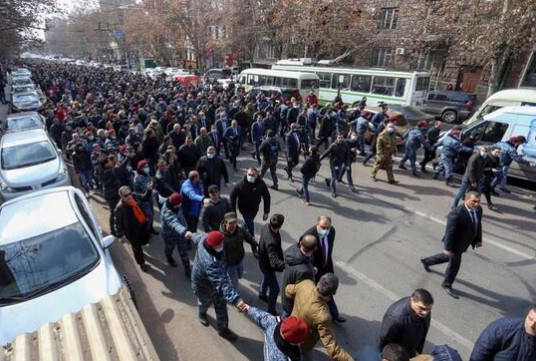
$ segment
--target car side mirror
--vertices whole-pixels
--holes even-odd
[[[116,237],[112,235],[110,235],[105,237],[104,236],[103,243],[103,248],[106,249],[110,247],[116,240]]]

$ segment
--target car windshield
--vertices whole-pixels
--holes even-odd
[[[33,94],[22,94],[14,97],[14,102],[19,103],[23,103],[36,102],[38,101],[37,97]]]
[[[43,234],[16,242],[0,245],[0,306],[12,303],[21,302],[48,292],[52,291],[77,279],[88,273],[98,262],[100,258],[97,250],[81,223],[77,222],[68,226]]]
[[[18,79],[13,79],[13,85],[21,85],[32,84],[32,81],[30,79],[26,78],[16,78]]]
[[[7,170],[15,169],[44,163],[52,160],[56,158],[56,154],[50,143],[44,141],[39,142],[3,148],[1,152],[1,165],[2,169]]]
[[[27,87],[14,87],[13,89],[13,93],[19,94],[21,93],[34,92],[35,90],[34,88],[30,86],[25,86]]]
[[[42,123],[38,118],[29,116],[27,117],[19,117],[11,119],[8,119],[7,124],[7,129],[11,131],[28,129],[40,127]]]

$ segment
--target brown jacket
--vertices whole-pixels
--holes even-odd
[[[339,361],[353,361],[354,359],[345,351],[340,346],[337,342],[332,327],[332,320],[327,301],[330,299],[321,295],[317,291],[315,283],[311,280],[304,280],[297,284],[290,284],[286,286],[285,291],[286,296],[294,300],[294,307],[291,315],[301,318],[308,324],[310,332],[308,337],[305,341],[302,346],[304,353],[308,355],[320,338],[324,347],[332,360]]]

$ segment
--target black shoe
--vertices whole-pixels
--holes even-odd
[[[350,188],[351,192],[355,193],[359,193],[358,189],[355,188],[355,186],[350,186]]]
[[[177,267],[177,263],[176,262],[172,256],[168,256],[167,259],[168,264],[173,267]]]
[[[278,186],[277,185],[274,185],[270,186],[270,188],[276,190],[277,191],[278,190]]]
[[[186,278],[190,279],[191,277],[191,269],[190,264],[186,264],[188,265],[184,265],[184,270]]]
[[[264,294],[260,294],[259,293],[258,298],[261,300],[265,302],[268,302],[269,300],[268,296]]]
[[[451,187],[455,187],[455,186],[452,182],[452,178],[448,178],[447,180],[446,178],[445,184],[446,186]]]
[[[430,266],[427,264],[424,258],[421,258],[420,260],[423,265],[424,268],[426,272],[431,272]]]
[[[448,295],[454,298],[455,299],[459,299],[459,297],[458,293],[451,288],[452,287],[447,287],[443,285],[442,286],[442,287]]]
[[[296,188],[297,195],[298,193],[299,198],[302,198],[303,196],[301,192],[297,189]]]
[[[238,336],[228,328],[225,328],[225,329],[218,331],[218,335],[223,338],[231,342],[234,342],[238,340]]]
[[[344,185],[346,184],[344,180],[340,179],[339,181],[338,179],[338,182]]]
[[[395,180],[391,180],[393,181],[388,181],[389,184],[395,185],[399,184],[399,181]]]
[[[439,173],[434,173],[432,178],[436,180],[438,179],[439,175]]]
[[[198,318],[199,318],[199,322],[204,326],[207,327],[209,326],[209,322],[206,313],[199,313]]]
[[[339,315],[339,316],[333,318],[333,320],[339,323],[345,323],[347,321],[346,318],[343,317]]]
[[[327,187],[330,188],[330,179],[326,178],[325,181]]]
[[[512,192],[510,190],[506,188],[500,187],[499,189],[503,192],[509,194]]]
[[[498,207],[492,204],[490,204],[488,205],[488,209],[489,209],[493,211],[498,211],[499,209]]]
[[[415,177],[420,177],[420,174],[416,172],[412,172],[412,175]]]
[[[146,264],[142,264],[141,266],[140,264],[140,268],[143,272],[147,273],[149,271],[150,267],[150,266]]]
[[[497,197],[500,197],[500,193],[498,193],[495,189],[491,189],[491,194]]]
[[[337,198],[337,194],[336,193],[332,193],[331,195],[333,198]]]
[[[152,227],[149,229],[149,232],[153,234],[153,235],[157,235],[160,233],[157,231]]]
[[[407,169],[404,164],[400,164],[398,167],[398,168],[403,170],[407,170]]]

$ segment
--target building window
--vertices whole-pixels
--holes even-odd
[[[373,52],[372,66],[377,66],[382,67],[391,65],[393,56],[392,48],[375,48]]]
[[[378,29],[395,29],[397,28],[398,18],[398,8],[382,8],[380,11],[380,16],[378,20]]]
[[[418,68],[424,70],[430,70],[433,66],[434,68],[435,60],[436,56],[434,51],[427,51],[420,57],[419,62],[419,64]]]

